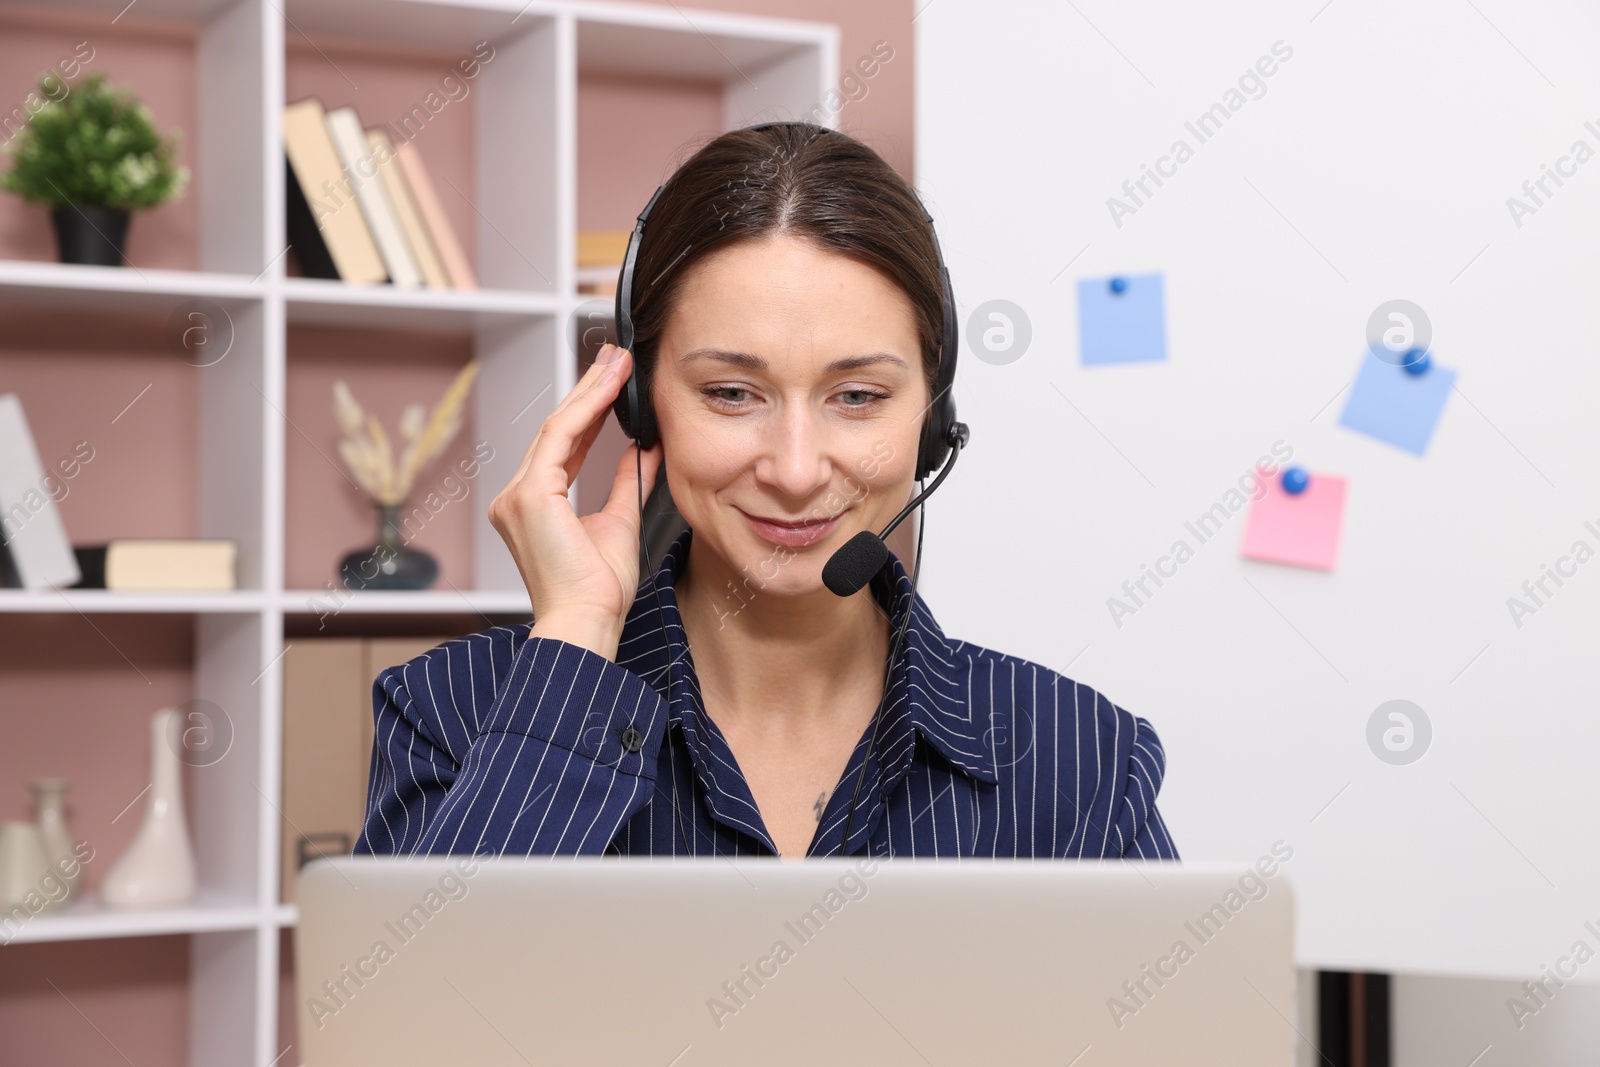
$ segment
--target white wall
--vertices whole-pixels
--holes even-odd
[[[957,403],[974,436],[959,469],[928,507],[926,595],[948,633],[1064,670],[1156,724],[1170,761],[1160,806],[1186,859],[1250,857],[1278,837],[1294,844],[1301,966],[1397,972],[1396,992],[1402,1063],[1462,1062],[1562,1063],[1600,1046],[1578,1006],[1596,993],[1573,986],[1520,1032],[1509,1027],[1504,988],[1477,978],[1531,979],[1580,939],[1600,951],[1600,862],[1592,819],[1600,807],[1600,673],[1592,669],[1600,619],[1600,561],[1582,566],[1518,626],[1506,602],[1579,540],[1600,549],[1600,434],[1596,238],[1600,233],[1600,160],[1587,157],[1518,225],[1506,202],[1580,141],[1600,151],[1600,8],[1574,2],[1312,0],[1303,4],[931,2],[918,15],[918,180],[938,222],[964,324]],[[1243,511],[1119,626],[1106,605],[1213,505],[1278,441],[1314,472],[1350,478],[1340,561],[1331,574],[1240,559]],[[1417,302],[1433,321],[1435,361],[1460,373],[1430,447],[1421,458],[1338,425],[1372,310],[1396,296]],[[1166,277],[1167,361],[1087,368],[1079,364],[1076,279],[1152,270]],[[1379,704],[1399,697],[1419,703],[1434,725],[1430,751],[1410,766],[1388,765],[1368,749],[1366,723]],[[968,315],[995,298],[1018,304],[1032,327],[1029,351],[1006,365],[977,359]],[[1293,51],[1203,144],[1186,128],[1279,43]],[[1182,138],[1194,154],[1118,223],[1107,203]],[[1600,981],[1598,961],[1577,976]]]

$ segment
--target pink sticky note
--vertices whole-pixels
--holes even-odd
[[[1245,525],[1241,554],[1247,558],[1332,570],[1337,559],[1347,482],[1345,477],[1312,472],[1306,489],[1297,495],[1284,490],[1278,476],[1267,480],[1267,494],[1252,504]]]

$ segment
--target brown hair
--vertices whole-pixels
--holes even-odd
[[[672,175],[651,212],[638,250],[632,301],[635,334],[633,352],[642,395],[648,398],[659,341],[688,268],[722,246],[779,233],[807,238],[832,251],[848,255],[880,270],[909,296],[916,319],[929,398],[933,395],[944,331],[943,286],[932,228],[914,191],[873,149],[851,136],[810,122],[731,130],[708,142]]]

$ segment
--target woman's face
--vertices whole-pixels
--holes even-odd
[[[862,529],[877,532],[906,504],[912,491],[920,429],[930,402],[911,301],[893,282],[870,266],[799,237],[776,235],[719,249],[689,269],[659,343],[651,391],[674,501],[701,543],[758,586],[783,595],[820,590],[822,567],[832,553]],[[751,520],[764,520],[811,526],[787,530]]]

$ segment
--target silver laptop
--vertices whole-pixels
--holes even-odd
[[[1295,1038],[1292,893],[1285,874],[1265,878],[1251,865],[878,859],[732,860],[653,858],[480,859],[343,857],[313,862],[300,875],[295,949],[300,1051],[308,1067],[575,1064],[692,1067],[715,1064],[1050,1065],[1061,1067],[1168,1064],[1289,1067]]]

